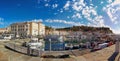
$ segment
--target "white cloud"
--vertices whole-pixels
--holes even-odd
[[[71,16],[67,16],[68,20],[70,17]]]
[[[112,33],[119,34],[120,34],[119,30],[120,32],[120,28],[116,29],[110,29],[114,32]]]
[[[30,21],[39,22],[43,22],[43,20],[41,19],[35,19]]]
[[[76,13],[76,14],[71,17],[73,18],[82,18],[80,14],[81,13]]]
[[[120,7],[117,7],[114,12],[114,13],[118,11],[120,11]]]
[[[105,23],[104,22],[103,16],[96,16],[96,17],[92,19],[90,18],[88,25],[87,23],[88,26],[101,27],[106,27]]]
[[[63,8],[66,10],[68,10],[70,5],[70,1],[67,1]]]
[[[47,7],[50,5],[47,3],[44,5]]]
[[[109,23],[111,20],[111,22],[110,26],[112,26],[112,28],[110,27],[112,30],[114,33],[118,34],[119,33],[120,34],[119,30],[120,32],[120,24],[119,26],[120,20],[119,22],[120,18],[119,20],[120,14],[119,16],[120,8],[120,0],[114,0],[112,3],[112,0],[108,0],[108,3],[111,3],[107,5],[108,6],[103,7],[103,11],[104,11],[108,14],[110,21],[109,19]],[[113,29],[114,28],[116,29]]]
[[[84,15],[84,17],[87,17],[85,18],[90,17],[90,12],[88,6],[82,10],[82,15]]]
[[[63,10],[60,10],[61,13],[63,13]]]
[[[80,19],[81,17],[87,19],[88,22],[86,24],[90,26],[101,27],[105,26],[105,28],[107,24],[104,23],[106,22],[103,17],[103,16],[98,14],[98,11],[95,10],[99,8],[99,7],[93,5],[95,4],[92,4],[92,0],[90,0],[91,2],[89,6],[85,4],[87,3],[84,2],[84,0],[74,0],[70,1],[67,1],[65,5],[63,7],[63,9],[57,10],[61,13],[62,13],[64,8],[64,10],[69,10],[70,9],[74,10],[74,12],[72,18],[76,18]],[[115,14],[116,12],[120,11],[120,6],[118,9],[118,7],[114,9],[114,7],[117,3],[118,4],[120,5],[120,0],[115,0],[114,2],[111,0],[107,0],[108,4],[109,3],[105,8],[104,6],[103,10],[106,11],[111,20],[111,22],[115,23],[113,24],[118,24],[118,18],[119,16]],[[59,20],[49,20],[51,19],[45,21],[52,23],[54,22],[57,23],[61,23],[73,25],[81,25],[81,22],[80,24],[81,21],[77,22],[77,23],[73,21]],[[101,4],[104,4],[103,0],[102,2],[101,0]],[[71,16],[67,16],[68,20],[70,17]]]
[[[59,9],[61,10],[56,10],[59,11],[61,13],[63,13],[63,9]]]
[[[4,22],[4,18],[0,17],[0,25],[3,25],[4,24],[3,20]]]
[[[104,21],[103,16],[97,14],[97,11],[94,9],[97,7],[87,6],[86,7],[82,9],[82,14],[84,17],[85,18],[88,20],[88,25],[91,26],[96,26],[94,27],[98,26],[97,27],[105,26],[105,25]]]
[[[102,16],[100,14],[99,16],[96,10],[96,8],[99,8],[97,6],[93,6],[92,2],[90,6],[87,6],[85,2],[83,1],[85,0],[72,0],[72,3],[71,3],[68,1],[63,8],[65,9],[65,6],[67,10],[68,9],[71,7],[75,12],[72,17],[73,18],[78,18],[79,19],[83,17],[87,19],[89,24],[89,21],[91,25],[98,26],[106,26],[104,24],[104,20]],[[91,0],[91,1],[92,1],[93,0]],[[80,13],[81,12],[83,13]]]
[[[47,19],[49,20],[45,20],[46,22],[53,23],[60,23],[72,25],[78,26],[79,24],[79,26],[82,25],[84,25],[79,22],[70,21],[62,20],[54,19],[56,20]]]
[[[110,0],[107,0],[108,3],[112,3],[114,1]]]
[[[81,0],[73,2],[73,4],[72,8],[77,11],[81,11],[85,5],[84,0]]]
[[[3,21],[4,19],[5,18],[1,18],[0,16],[0,21]]]
[[[59,13],[54,13],[54,15],[57,15]]]
[[[103,16],[96,16],[94,19],[93,23],[94,23],[98,26],[102,27],[105,26],[103,18]]]
[[[58,6],[58,4],[54,4],[53,3],[52,8],[57,8]]]
[[[110,19],[111,22],[115,24],[119,24],[117,23],[118,21],[119,15],[118,17],[119,13],[115,13],[119,11],[120,13],[120,6],[116,6],[119,5],[120,5],[120,1],[119,0],[115,0],[114,2],[110,4],[105,7],[103,7],[103,11],[105,11],[108,15]],[[111,3],[111,0],[110,1]],[[119,4],[118,5],[118,3],[119,3]]]
[[[72,0],[74,2],[77,0]]]
[[[94,16],[94,17],[98,16],[97,12],[96,12],[95,8],[94,8],[91,6],[86,6],[84,9],[83,7],[82,14],[84,17],[85,18],[90,21],[94,19],[90,16]]]
[[[100,4],[103,4],[105,2],[101,1]]]
[[[50,2],[50,0],[43,0],[46,2]]]
[[[110,7],[108,7],[107,12],[107,13],[113,23],[115,20],[113,14],[114,9]]]
[[[82,14],[85,16],[90,17],[91,14],[95,16],[97,15],[97,13],[95,9],[96,8],[94,8],[91,6],[88,7],[87,5],[82,11]]]
[[[120,0],[116,0],[110,5],[114,5],[112,6],[116,5],[120,5]]]
[[[92,2],[92,0],[89,1]]]

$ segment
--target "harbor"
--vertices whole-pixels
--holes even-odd
[[[120,0],[0,0],[0,61],[120,61],[120,9]]]
[[[4,54],[0,57],[5,57],[4,59],[2,58],[0,59],[3,60],[8,61],[6,60],[15,61],[19,61],[21,60],[17,60],[21,58],[22,59],[21,61],[25,61],[29,60],[28,61],[32,60],[41,61],[56,60],[71,61],[82,60],[80,61],[87,60],[89,60],[87,59],[88,57],[90,61],[91,60],[109,60],[111,56],[112,56],[114,52],[119,51],[117,50],[116,49],[116,41],[118,41],[119,37],[119,36],[112,35],[112,37],[114,41],[106,41],[99,43],[101,42],[96,42],[95,40],[93,44],[93,42],[89,44],[88,41],[84,42],[84,43],[82,42],[78,43],[80,42],[74,41],[70,42],[70,41],[76,39],[74,38],[75,39],[70,38],[66,39],[67,38],[63,39],[61,36],[57,35],[59,36],[50,35],[50,37],[44,37],[44,39],[40,37],[41,38],[35,38],[31,37],[33,38],[17,39],[10,39],[10,41],[2,41],[0,42],[1,44],[1,49],[2,53],[0,54]],[[95,56],[96,57],[100,57],[101,55],[101,58],[97,59],[98,58],[94,59],[93,57]],[[15,54],[16,58],[11,57]],[[20,55],[22,57],[17,57],[16,55]],[[66,40],[71,40],[69,41],[64,41]],[[11,54],[9,55],[11,56],[7,55],[5,54]],[[14,53],[13,55],[10,53]],[[6,55],[6,58],[5,56],[3,55]],[[79,38],[78,40],[80,40]],[[75,43],[77,42],[77,44]],[[105,54],[106,52],[106,56]],[[46,46],[48,47],[45,47]],[[4,53],[5,52],[7,53]]]
[[[92,61],[93,60],[97,61],[102,60],[104,61],[105,59],[107,61],[110,56],[114,53],[115,45],[113,45],[104,49],[94,52],[85,54],[82,53],[85,51],[81,52],[81,53],[82,54],[78,56],[74,56],[76,57],[70,55],[70,57],[68,58],[60,58],[62,59],[55,58],[51,58],[37,57],[25,55],[17,52],[15,52],[11,50],[5,48],[4,45],[7,43],[5,42],[0,42],[1,45],[0,46],[1,47],[0,54],[1,54],[0,59],[2,61],[33,61],[31,60],[40,61],[49,61],[47,60],[51,61],[55,60],[59,60],[62,61],[60,60],[65,61],[76,61],[77,60],[82,61],[87,60],[85,61],[90,60]],[[80,52],[73,51],[77,54],[80,54],[80,53]]]

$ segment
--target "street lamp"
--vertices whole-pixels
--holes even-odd
[[[50,45],[49,49],[50,48],[49,52],[50,50],[51,52],[51,39],[49,39]]]

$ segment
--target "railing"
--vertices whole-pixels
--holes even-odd
[[[23,54],[27,53],[27,48],[16,45],[17,44],[7,43],[9,44],[5,44],[5,48],[6,47],[12,50],[23,53],[25,53]]]
[[[120,54],[118,54],[115,59],[114,61],[120,61]]]
[[[76,56],[81,55],[82,55],[81,51],[78,50],[80,49],[75,50],[71,50],[61,51],[43,51],[35,50],[31,50],[26,47],[20,46],[15,44],[9,43],[5,45],[5,47],[17,52],[27,55],[41,56],[42,55],[50,55],[48,54],[52,55],[50,54],[54,55],[55,54],[56,56],[56,53],[62,55],[67,54]]]
[[[36,50],[32,50],[30,49],[29,51],[27,47],[23,47],[15,44],[9,43],[4,45],[6,46],[5,47],[17,52],[27,55],[29,55],[28,53],[30,50],[30,55],[40,55],[37,53],[40,51]]]

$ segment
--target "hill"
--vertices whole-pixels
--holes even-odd
[[[106,27],[96,27],[84,26],[75,26],[71,27],[61,28],[59,28],[55,30],[62,31],[81,31],[86,32],[90,31],[93,32],[97,31],[107,33],[113,33],[111,29],[110,31],[110,28]]]

